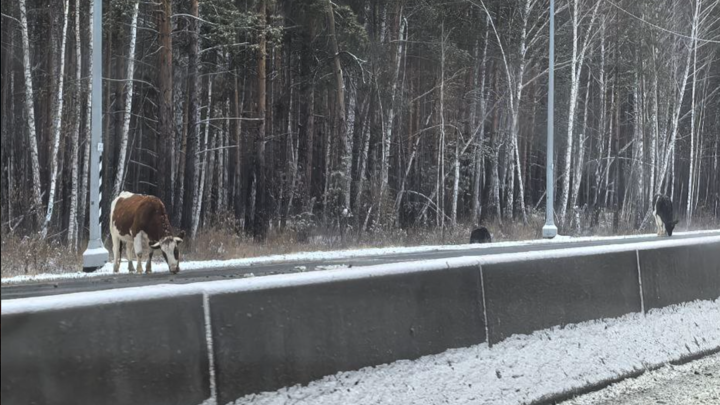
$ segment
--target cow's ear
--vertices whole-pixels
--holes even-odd
[[[671,222],[672,225],[676,225],[679,221],[680,220],[676,219]]]
[[[161,247],[161,242],[156,242],[156,243],[149,246],[153,249],[160,249]]]
[[[181,230],[177,236],[177,238],[181,239],[181,242],[185,237],[185,231],[183,230]]]

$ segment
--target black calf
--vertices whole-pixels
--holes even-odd
[[[484,226],[474,230],[471,234],[470,243],[492,243],[491,236],[488,230]]]
[[[673,218],[673,205],[671,199],[665,195],[657,194],[654,197],[653,215],[654,214],[657,227],[657,235],[660,236],[664,233],[671,237],[675,226],[678,222],[678,220]]]

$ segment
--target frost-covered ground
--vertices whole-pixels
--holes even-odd
[[[561,405],[652,405],[661,404],[684,405],[720,405],[720,354],[715,354],[693,362],[677,366],[669,365],[646,373],[637,378],[624,380],[599,391],[584,395],[562,403]]]
[[[712,302],[698,301],[651,311],[647,315],[631,314],[615,319],[595,321],[538,331],[530,335],[515,335],[491,348],[484,344],[466,348],[449,350],[437,355],[426,356],[414,361],[404,361],[332,375],[304,386],[298,386],[240,398],[234,404],[276,405],[285,404],[331,405],[342,404],[416,404],[420,405],[449,404],[527,404],[559,394],[680,359],[686,356],[720,347],[720,299]]]
[[[453,251],[473,249],[481,253],[483,249],[498,247],[506,247],[573,242],[600,241],[604,240],[610,242],[618,240],[638,239],[654,235],[637,235],[606,237],[581,237],[573,238],[566,236],[559,236],[550,240],[543,239],[513,242],[503,242],[479,245],[475,244],[404,247],[397,247],[362,249],[319,252],[307,252],[260,257],[226,260],[188,261],[183,261],[181,265],[182,271],[212,268],[253,266],[276,263],[295,263],[350,259],[361,257],[371,257],[415,253],[421,253],[441,251]],[[32,275],[24,275],[2,278],[2,284],[17,283],[32,281],[47,281],[74,278],[106,276],[112,273],[113,263],[108,263],[103,267],[92,273],[86,273],[59,268],[57,272]],[[163,262],[155,262],[153,266],[153,272],[168,272],[167,265]],[[680,232],[675,235],[699,235],[716,233],[717,229],[708,231]],[[120,268],[121,273],[127,273],[127,262],[123,260]],[[667,238],[662,240],[672,240]]]

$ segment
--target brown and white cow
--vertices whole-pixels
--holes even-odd
[[[158,197],[123,192],[112,202],[110,228],[112,238],[114,259],[114,272],[119,272],[121,243],[125,243],[129,271],[134,272],[133,259],[137,257],[137,274],[143,274],[142,263],[143,258],[147,254],[146,274],[152,272],[151,264],[154,250],[161,250],[171,273],[175,274],[179,272],[179,264],[180,258],[178,246],[183,242],[184,230],[177,236],[173,235],[167,214],[163,203]]]

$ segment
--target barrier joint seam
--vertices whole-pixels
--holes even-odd
[[[486,295],[485,291],[483,270],[482,265],[478,263],[478,267],[480,275],[481,290],[483,309],[485,336],[488,347],[492,346],[489,334],[489,328],[487,312],[487,308]]]
[[[639,290],[641,309],[641,313],[645,316],[644,294],[643,290],[642,277],[641,262],[640,264],[639,250],[636,250],[636,258],[638,278],[639,286]]]
[[[205,325],[206,341],[208,353],[209,381],[211,397],[215,404],[217,404],[217,385],[214,361],[214,356],[213,333],[211,325],[211,318],[209,296],[208,292],[203,292],[203,308]]]

